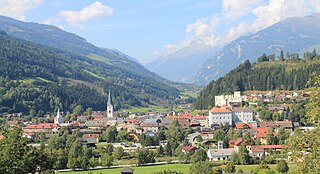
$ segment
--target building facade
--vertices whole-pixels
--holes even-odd
[[[232,111],[232,121],[233,123],[242,122],[252,122],[253,120],[253,110],[250,108],[233,108]]]
[[[214,108],[209,111],[209,127],[214,124],[224,124],[229,123],[227,124],[232,125],[232,111],[226,108]]]

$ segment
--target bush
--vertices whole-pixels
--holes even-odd
[[[227,173],[235,173],[236,171],[236,170],[235,166],[233,162],[231,162],[227,163],[227,165],[225,167],[225,168],[224,172]]]
[[[189,170],[190,172],[188,173],[195,174],[212,174],[212,167],[210,163],[211,162],[205,161],[201,161],[199,162],[198,162],[192,165],[191,166]]]
[[[243,173],[245,172],[241,169],[240,169],[236,172],[239,173]]]
[[[279,173],[284,173],[288,172],[289,168],[286,161],[282,160],[281,160],[277,163],[277,167],[276,168]]]

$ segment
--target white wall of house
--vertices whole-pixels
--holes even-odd
[[[232,120],[234,123],[241,122],[249,122],[253,121],[253,112],[251,111],[240,111],[236,110],[238,111],[233,111],[232,114]]]
[[[209,126],[213,124],[223,124],[230,123],[228,124],[232,125],[232,113],[230,112],[220,112],[222,113],[214,112],[209,112]]]

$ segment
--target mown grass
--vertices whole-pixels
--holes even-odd
[[[134,169],[134,173],[141,174],[151,174],[158,171],[169,170],[176,171],[180,171],[184,173],[182,174],[189,174],[189,169],[191,165],[192,164],[167,164],[163,165],[150,166],[136,167],[129,167]],[[58,173],[73,174],[88,174],[92,171],[92,174],[120,174],[120,171],[124,168],[115,168],[111,169],[103,169],[99,170],[83,171],[62,172],[58,172]],[[250,173],[256,169],[260,165],[236,165],[236,172],[240,169],[242,169],[244,173]],[[273,170],[277,173],[276,169],[276,165],[267,165],[269,166],[271,170]],[[289,166],[291,171],[292,169],[293,171],[294,166]],[[222,169],[225,166],[221,166]]]
[[[151,174],[158,171],[169,170],[167,169],[178,171],[184,172],[182,173],[187,174],[189,173],[189,167],[192,165],[188,164],[167,164],[165,165],[148,166],[138,167],[129,167],[134,169],[134,173],[141,174]],[[86,171],[74,172],[76,171],[70,172],[59,172],[57,173],[74,174],[87,174],[91,172],[93,173],[91,174],[120,174],[120,171],[124,168],[115,168],[113,169],[106,169],[98,170]]]

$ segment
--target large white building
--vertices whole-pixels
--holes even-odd
[[[233,123],[242,122],[252,122],[253,120],[253,110],[250,108],[233,108],[232,111],[232,121]]]
[[[215,107],[209,111],[209,127],[214,124],[224,124],[229,123],[227,124],[232,125],[232,111],[226,108],[219,108]]]
[[[241,95],[241,92],[239,91],[235,91],[233,95],[225,95],[215,96],[215,105],[218,106],[230,106],[228,107],[236,106],[240,106],[242,102],[242,101],[246,101],[246,97],[245,95]]]
[[[230,125],[234,124],[232,123],[243,122],[249,122],[253,121],[253,113],[252,109],[248,108],[234,108],[231,110],[225,107],[220,107],[222,108],[215,107],[209,111],[209,126],[213,125],[214,124],[224,124],[228,123]]]

